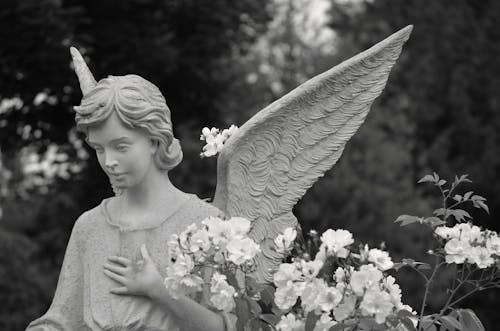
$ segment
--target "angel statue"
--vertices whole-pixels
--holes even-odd
[[[250,275],[260,282],[269,282],[283,257],[274,247],[274,238],[286,227],[297,227],[298,223],[291,210],[314,182],[337,162],[347,142],[363,122],[375,98],[382,92],[391,70],[413,28],[408,26],[367,50],[306,82],[253,116],[228,140],[218,159],[216,194],[211,204],[173,186],[169,178],[169,171],[181,162],[183,155],[179,142],[174,136],[169,109],[161,92],[154,84],[136,75],[110,76],[97,82],[77,50],[71,47],[71,53],[83,96],[81,105],[74,107],[76,126],[86,137],[87,144],[95,150],[99,163],[117,193],[114,197],[104,199],[98,206],[82,214],[75,223],[70,237],[52,304],[44,315],[28,325],[27,331],[140,330],[156,331],[191,330],[234,330],[237,316],[209,308],[205,295],[173,297],[162,283],[169,260],[166,242],[170,236],[209,216],[225,217],[240,216],[252,221],[250,237],[260,244],[262,250],[255,258],[255,271]]]

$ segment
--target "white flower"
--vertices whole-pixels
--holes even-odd
[[[194,222],[193,224],[189,225],[185,230],[180,233],[179,238],[179,242],[182,249],[189,250],[190,248],[190,241],[189,243],[190,238],[195,231],[197,231],[197,226]]]
[[[220,274],[219,272],[214,272],[211,279],[211,288],[214,289],[218,287],[219,285],[225,283],[227,278],[224,274]]]
[[[293,282],[293,286],[295,291],[298,296],[302,296],[306,287],[306,284],[308,283],[301,281],[297,282]]]
[[[372,288],[364,294],[363,300],[360,305],[362,315],[367,316],[375,315],[376,322],[380,324],[385,322],[386,317],[391,314],[394,307],[393,303],[391,301],[391,297],[388,293],[377,290]]]
[[[183,295],[184,293],[181,288],[179,280],[181,280],[179,278],[170,276],[167,276],[164,280],[164,285],[169,291],[169,292],[172,296],[172,297],[176,299],[180,297],[180,295]]]
[[[391,297],[392,302],[397,309],[399,310],[403,308],[403,305],[401,301],[401,290],[394,277],[392,276],[387,276],[383,281],[384,288],[385,288]]]
[[[273,274],[274,284],[278,287],[282,287],[286,286],[289,281],[294,281],[298,280],[301,275],[300,271],[298,271],[295,264],[293,263],[284,263],[279,265],[279,269],[275,272],[274,276]]]
[[[323,265],[323,262],[315,260],[313,261],[308,261],[300,260],[301,268],[302,273],[306,279],[311,279],[317,276]]]
[[[189,255],[185,255],[182,254],[178,255],[176,261],[168,266],[167,267],[166,272],[167,270],[167,276],[169,276],[179,278],[183,277],[189,274],[190,274],[194,267],[194,263],[192,259]]]
[[[241,237],[246,236],[250,229],[251,224],[249,220],[245,218],[239,217],[231,217],[230,219],[226,221],[229,226],[229,231],[230,231],[228,239],[230,239],[236,237]]]
[[[196,275],[190,274],[183,277],[179,280],[179,283],[183,286],[184,290],[184,293],[188,294],[190,293],[194,293],[198,292],[202,290],[202,286],[204,283],[203,279],[200,276]]]
[[[491,256],[490,252],[487,248],[483,247],[479,247],[478,246],[474,247],[471,247],[468,251],[468,255],[467,259],[469,262],[477,264],[478,268],[482,269],[486,268],[490,266],[494,263],[494,259]]]
[[[328,286],[324,280],[319,278],[315,278],[311,281],[306,283],[306,284],[301,297],[301,303],[302,307],[306,313],[315,310],[319,308],[320,300],[320,296],[322,292],[326,290]]]
[[[227,291],[221,291],[221,292],[217,294],[213,294],[210,298],[210,302],[215,308],[219,310],[228,312],[232,311],[235,307],[235,303],[234,298],[233,296],[234,292]],[[235,289],[231,287],[234,290]]]
[[[229,228],[229,224],[225,221],[217,217],[208,217],[202,221],[202,224],[206,226],[210,237],[215,245],[222,246],[221,248],[224,248],[228,240]]]
[[[327,248],[326,244],[322,243],[319,248],[317,254],[316,252],[315,261],[319,261],[323,263],[326,261],[327,256],[327,252],[328,248]]]
[[[223,137],[225,141],[226,141],[240,129],[235,125],[233,123],[228,129],[224,129],[221,134]]]
[[[459,264],[464,263],[468,254],[468,251],[471,247],[468,241],[456,239],[450,239],[446,244],[444,248],[446,253],[446,263],[454,263]]]
[[[275,298],[274,300],[278,308],[282,309],[283,310],[287,310],[291,308],[296,302],[298,298],[298,296],[292,282],[288,282],[286,286],[277,288],[275,292]]]
[[[379,249],[370,249],[368,255],[368,261],[369,261],[375,264],[380,270],[385,271],[393,267],[393,263],[388,253]]]
[[[170,256],[170,257],[175,259],[180,252],[181,250],[179,244],[179,237],[175,234],[171,236],[171,240],[167,242],[167,249]]]
[[[206,145],[203,147],[203,151],[201,154],[202,157],[207,157],[214,156],[222,150],[225,143],[233,134],[237,132],[238,127],[234,125],[230,125],[232,126],[228,129],[224,129],[221,134],[219,129],[215,128],[209,129],[206,127],[202,128],[202,133],[199,140],[206,141]]]
[[[342,294],[337,288],[333,287],[327,287],[324,289],[319,294],[318,301],[318,305],[320,309],[324,312],[328,312],[330,311],[338,305],[342,299]]]
[[[313,330],[314,331],[327,331],[333,326],[338,323],[332,320],[328,313],[325,313],[321,315],[321,317],[317,321]]]
[[[490,235],[486,241],[486,246],[490,253],[490,254],[500,256],[500,237],[495,233],[491,234]]]
[[[231,312],[235,307],[234,296],[236,292],[234,288],[226,282],[226,276],[219,273],[215,272],[211,280],[211,286],[210,290],[212,294],[210,298],[211,304],[216,308],[222,311]]]
[[[190,239],[190,251],[193,253],[200,251],[200,250],[205,252],[208,251],[211,245],[208,231],[205,229],[201,229],[193,233]]]
[[[179,277],[175,275],[168,275],[164,280],[164,285],[169,291],[173,297],[177,299],[182,295],[187,295],[201,291],[204,282],[202,278],[196,275],[188,274],[183,276]]]
[[[229,254],[228,259],[232,262],[237,265],[241,265],[241,264],[254,258],[256,254],[260,251],[260,246],[251,239],[247,237],[247,238],[240,239],[238,236],[227,243],[226,248]]]
[[[378,285],[383,276],[382,272],[373,265],[369,264],[367,265],[362,265],[359,271],[354,271],[351,275],[350,285],[354,293],[359,296],[363,296],[365,290]]]
[[[356,302],[356,296],[351,294],[352,295],[345,295],[343,300],[338,306],[334,308],[333,313],[336,321],[342,321],[346,319],[351,315],[355,308]]]
[[[439,236],[444,239],[451,239],[453,238],[458,239],[460,235],[460,231],[457,227],[453,227],[441,226],[442,227],[438,227],[435,229],[435,233]]]
[[[294,228],[290,227],[289,227],[284,230],[284,233],[279,235],[275,238],[274,242],[276,246],[276,250],[281,253],[285,253],[289,251],[292,247],[292,245],[297,236],[297,232]]]
[[[336,282],[346,282],[348,273],[347,272],[344,268],[340,267],[338,267],[335,272],[333,277]]]
[[[349,231],[341,229],[336,230],[329,229],[323,233],[321,237],[321,241],[325,244],[327,248],[328,254],[332,254],[342,258],[346,258],[348,251],[345,247],[353,243],[354,241],[352,235]]]
[[[305,324],[302,320],[297,320],[294,314],[293,313],[289,313],[289,314],[281,316],[281,318],[280,322],[276,325],[276,329],[279,331],[301,331],[305,329]]]
[[[481,241],[482,239],[482,232],[480,228],[478,226],[472,225],[469,223],[461,223],[454,226],[460,231],[460,240],[465,241],[466,241],[471,244],[477,241]]]

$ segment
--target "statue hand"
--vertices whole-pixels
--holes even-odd
[[[109,292],[119,295],[134,295],[151,296],[159,286],[163,286],[163,281],[154,263],[150,257],[145,245],[143,244],[141,247],[142,260],[135,262],[123,257],[113,256],[108,258],[109,262],[104,265],[104,274],[121,285],[121,287],[114,288]]]

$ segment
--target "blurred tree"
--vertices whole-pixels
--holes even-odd
[[[474,182],[474,189],[487,197],[491,212],[490,216],[475,212],[477,223],[498,232],[500,226],[492,220],[497,219],[500,211],[500,184],[498,176],[500,161],[500,125],[499,100],[497,92],[500,88],[500,66],[497,61],[500,56],[500,31],[498,23],[500,5],[499,1],[418,1],[361,0],[357,1],[331,1],[332,26],[340,35],[343,40],[350,41],[356,48],[363,49],[393,32],[409,24],[413,24],[415,28],[389,81],[385,91],[372,111],[372,117],[381,116],[378,134],[395,141],[387,141],[388,145],[395,147],[396,155],[376,152],[381,159],[369,159],[371,175],[365,180],[386,182],[388,193],[379,203],[380,208],[395,208],[399,211],[403,205],[407,213],[420,213],[428,209],[426,201],[436,201],[426,190],[415,193],[414,183],[424,174],[435,171],[446,177],[467,173]],[[389,249],[425,260],[426,234],[418,233],[423,229],[416,227],[402,236],[402,231],[383,225],[377,221],[368,235],[391,233]],[[477,310],[487,329],[493,329],[499,318],[490,312],[498,310],[499,300],[480,300],[476,298],[464,304]],[[402,277],[403,282],[408,285],[406,296],[413,305],[420,301],[421,294],[412,278]],[[436,307],[443,298],[447,280],[446,275],[435,289],[430,308]],[[362,188],[362,184],[357,186],[374,202],[384,195],[377,191]],[[378,122],[369,117],[365,126],[356,138],[363,139],[363,131]],[[354,151],[348,147],[341,162],[348,163]],[[378,138],[372,148],[381,147]],[[355,221],[348,216],[346,222],[351,224]],[[495,297],[495,292],[481,298]],[[359,210],[360,205],[356,202],[358,213],[367,213]],[[375,204],[367,212],[372,215]],[[365,141],[364,148],[372,143]],[[420,195],[420,204],[415,200]],[[370,154],[363,154],[366,159]]]

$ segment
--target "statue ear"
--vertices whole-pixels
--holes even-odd
[[[150,146],[151,154],[153,155],[157,153],[155,152],[157,152],[159,148],[159,144],[160,144],[158,140],[152,139],[150,140],[151,144],[151,148]]]

